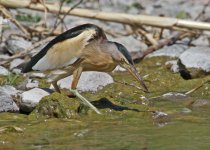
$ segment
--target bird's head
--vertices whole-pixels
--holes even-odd
[[[112,43],[115,45],[116,49],[112,52],[112,56],[113,58],[117,63],[119,65],[129,71],[130,74],[132,75],[139,81],[143,88],[144,92],[149,92],[148,89],[143,81],[141,77],[138,73],[135,67],[132,59],[128,51],[122,44],[115,42]]]

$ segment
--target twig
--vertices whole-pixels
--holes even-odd
[[[58,26],[63,22],[64,22],[65,17],[74,9],[84,1],[82,0],[80,0],[80,1],[70,8],[64,15],[60,20],[60,22],[58,22],[56,26]]]
[[[158,45],[155,46],[151,46],[145,50],[136,52],[131,52],[132,59],[135,61],[139,61],[141,60],[147,55],[161,48],[166,45],[170,45],[176,42],[176,41],[181,39],[187,36],[191,36],[192,35],[188,33],[178,32],[178,33],[170,38],[167,39],[163,39],[158,42]]]
[[[62,7],[65,1],[63,0],[61,0],[59,7],[59,10],[56,16],[56,19],[53,27],[52,32],[56,29],[59,17]]]
[[[47,39],[39,41],[40,42],[37,42],[27,49],[22,52],[21,52],[10,57],[5,59],[1,59],[0,65],[2,65],[6,64],[6,63],[11,61],[17,58],[21,58],[26,56],[31,54],[29,52],[38,47],[45,44],[46,43],[52,40],[52,38],[55,38],[53,37],[48,37]]]
[[[209,85],[210,81],[210,80],[208,80],[206,81],[200,85],[196,87],[185,93],[187,95],[188,95],[194,92],[205,85],[206,84],[208,83]]]
[[[121,83],[120,84],[126,85],[137,88],[139,90],[144,91],[142,88],[133,84],[130,84],[126,82],[124,82],[113,80],[117,83]]]
[[[47,27],[47,16],[48,10],[45,3],[45,0],[40,0],[41,3],[44,7],[44,17],[45,27]]]
[[[197,16],[197,18],[196,16],[194,20],[198,20],[202,15],[204,15],[207,8],[210,4],[210,0],[204,5],[204,6],[202,10]]]
[[[157,42],[150,33],[148,33],[144,30],[140,28],[139,28],[135,30],[137,31],[136,32],[141,34],[142,35],[149,41],[151,45],[156,46],[158,43]]]
[[[162,39],[164,28],[161,28],[159,35],[159,37],[157,38]]]
[[[7,18],[13,22],[27,37],[30,37],[30,35],[26,29],[14,18],[12,16],[10,13],[4,6],[0,5],[0,10],[5,17],[6,18]]]

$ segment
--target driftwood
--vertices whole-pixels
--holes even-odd
[[[21,0],[21,2],[16,0],[0,0],[0,4],[10,8],[26,8],[41,11],[45,11],[47,7],[48,12],[53,13],[67,14],[70,15],[83,17],[95,19],[120,23],[138,26],[146,25],[163,28],[171,28],[175,27],[182,28],[196,29],[203,30],[210,30],[210,24],[208,23],[192,21],[185,20],[173,18],[161,17],[153,16],[137,15],[133,15],[121,13],[105,12],[100,12],[92,10],[75,8],[69,12],[68,11],[70,10],[69,7],[63,6],[61,11],[60,9],[59,11],[59,7],[55,5],[46,3],[44,7],[41,3],[33,3],[32,4],[30,0]]]

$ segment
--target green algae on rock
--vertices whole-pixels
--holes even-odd
[[[78,100],[68,98],[68,97],[58,93],[54,93],[50,95],[43,98],[42,99],[33,111],[29,116],[30,119],[39,118],[77,118],[78,116],[78,115],[77,111],[80,104]]]

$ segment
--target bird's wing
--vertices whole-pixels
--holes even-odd
[[[37,54],[33,57],[29,63],[27,63],[23,70],[23,72],[28,72],[32,70],[50,70],[65,67],[65,66],[73,64],[80,56],[80,54],[81,50],[85,48],[92,40],[106,39],[106,37],[102,29],[95,25],[91,24],[83,24],[85,25],[78,26],[67,31],[61,34],[51,41]]]

